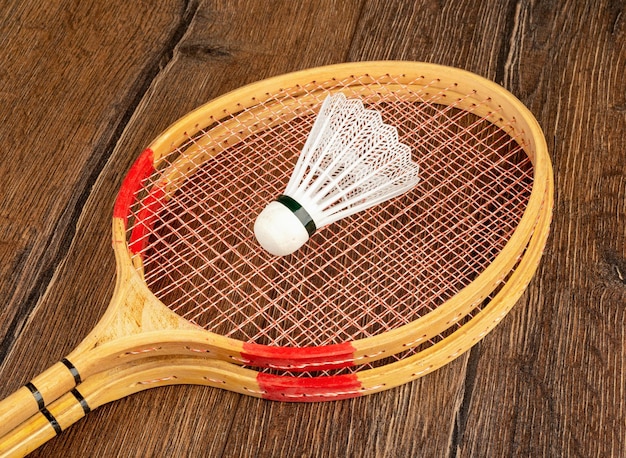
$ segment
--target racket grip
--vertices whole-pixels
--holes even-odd
[[[59,362],[49,368],[23,387],[19,389],[0,402],[0,438],[29,418],[46,407],[46,406],[74,388],[78,382],[76,374],[69,369],[67,363]]]
[[[37,413],[0,439],[0,458],[17,457],[23,457],[58,435],[64,430],[85,416],[88,411],[77,399],[75,393],[67,393],[44,410]]]

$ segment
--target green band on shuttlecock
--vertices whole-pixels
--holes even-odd
[[[276,201],[282,204],[288,208],[298,218],[305,228],[309,236],[313,235],[317,228],[314,221],[310,215],[297,201],[290,197],[286,195],[281,195],[276,198]]]

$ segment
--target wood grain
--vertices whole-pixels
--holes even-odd
[[[114,197],[127,168],[144,146],[171,122],[205,101],[244,84],[284,72],[343,61],[386,59],[422,60],[461,67],[497,81],[518,96],[535,114],[546,133],[555,167],[557,194],[553,231],[540,270],[525,295],[499,327],[469,353],[436,372],[403,387],[361,399],[314,405],[281,404],[202,387],[173,387],[151,390],[96,410],[32,456],[622,456],[626,454],[626,333],[626,138],[626,22],[623,3],[597,0],[587,2],[353,1],[73,2],[26,0],[0,5],[0,99],[2,103],[0,188],[0,396],[7,395],[72,349],[95,324],[112,295],[114,265],[110,241],[110,218]]]

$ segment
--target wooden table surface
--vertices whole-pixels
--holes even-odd
[[[470,351],[443,368],[402,387],[359,399],[308,405],[264,401],[208,387],[179,386],[153,389],[102,407],[32,454],[39,457],[146,456],[437,456],[570,456],[593,457],[626,456],[626,107],[626,18],[624,2],[606,0],[558,2],[486,1],[231,1],[113,0],[90,2],[51,0],[7,0],[0,7],[0,146],[0,394],[4,397],[69,352],[85,336],[105,310],[114,285],[114,261],[110,243],[110,220],[113,202],[125,172],[144,146],[174,120],[206,101],[249,82],[308,67],[348,61],[395,59],[426,61],[464,68],[502,84],[531,109],[544,129],[555,171],[556,199],[552,232],[539,270],[523,297],[498,327]]]

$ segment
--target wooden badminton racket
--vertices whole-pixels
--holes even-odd
[[[114,207],[113,241],[118,273],[115,294],[102,320],[73,352],[0,403],[0,434],[8,431],[95,373],[148,356],[198,355],[244,365],[295,371],[331,369],[365,364],[416,347],[468,315],[506,278],[527,245],[544,207],[550,169],[544,138],[535,119],[519,101],[498,85],[462,70],[411,62],[365,62],[324,67],[277,77],[241,88],[204,105],[170,127],[141,154],[125,178]],[[408,194],[318,231],[302,250],[284,259],[266,254],[255,242],[251,229],[257,213],[282,190],[324,97],[337,92],[362,99],[365,105],[381,112],[385,122],[398,128],[401,140],[411,146],[422,173],[421,184]]]
[[[219,360],[198,357],[176,356],[148,356],[93,375],[74,389],[50,405],[48,409],[35,415],[0,440],[0,456],[23,456],[59,434],[88,413],[102,405],[150,388],[179,384],[195,384],[221,388],[264,399],[305,402],[337,400],[361,396],[392,388],[427,374],[459,356],[485,336],[504,316],[521,295],[537,266],[548,236],[551,215],[552,185],[550,181],[545,210],[523,256],[504,284],[487,304],[463,323],[455,325],[454,330],[433,343],[422,344],[422,349],[412,354],[396,356],[396,360],[375,368],[357,370],[353,367],[341,369],[347,373],[336,375],[322,375],[299,373],[290,376],[261,373]]]

